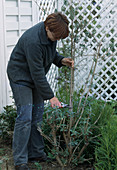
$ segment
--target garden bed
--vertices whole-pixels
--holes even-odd
[[[14,170],[14,165],[13,161],[12,152],[11,145],[6,143],[5,144],[1,138],[0,140],[0,170]],[[58,162],[41,162],[43,163],[38,163],[38,165],[36,165],[33,163],[29,163],[30,170],[62,170],[62,168],[56,163]],[[92,170],[94,169],[92,165],[82,164],[77,167],[65,167],[64,170],[75,170],[73,169],[78,170]]]

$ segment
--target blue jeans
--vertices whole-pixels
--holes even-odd
[[[10,83],[13,93],[14,100],[17,107],[17,116],[14,129],[13,144],[13,150],[14,164],[16,165],[23,164],[28,162],[28,158],[33,158],[40,157],[45,155],[44,150],[44,144],[42,136],[41,136],[39,131],[37,130],[37,126],[41,126],[41,124],[43,117],[44,107],[44,103],[43,99],[38,93],[36,89],[37,88],[32,88],[22,85],[14,83],[10,81]]]

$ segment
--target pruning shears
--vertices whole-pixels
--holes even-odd
[[[62,102],[60,102],[61,106],[60,108],[71,108],[69,105]]]

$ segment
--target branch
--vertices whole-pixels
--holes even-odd
[[[82,148],[79,153],[77,157],[78,160],[85,149],[89,144],[90,143],[86,143]]]
[[[44,137],[53,145],[54,145],[54,141],[51,140],[48,136],[44,134],[39,126],[38,125],[37,129],[43,137]]]
[[[80,120],[81,119],[84,112],[84,109],[88,95],[91,88],[91,85],[93,81],[94,75],[96,69],[98,58],[99,57],[101,44],[99,44],[99,48],[97,52],[97,56],[96,61],[94,67],[93,69],[92,67],[93,71],[91,79],[89,88],[85,98],[84,105],[82,108],[81,114],[75,125],[75,130]],[[78,104],[78,110],[79,108],[80,104],[79,106]],[[91,69],[90,72],[91,74]],[[84,95],[84,90],[83,93]],[[81,99],[80,102],[81,104]],[[93,65],[93,64],[92,63],[92,65]],[[89,76],[90,76],[90,75],[89,74]],[[83,99],[83,96],[82,97]],[[78,111],[77,110],[77,112],[78,112]]]

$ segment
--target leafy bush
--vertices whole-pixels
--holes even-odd
[[[110,155],[113,155],[108,159],[112,159],[111,163],[114,168],[116,159],[114,151],[116,146],[116,128],[115,123],[111,123],[116,121],[114,116],[117,112],[117,102],[112,101],[107,103],[101,100],[97,100],[92,97],[88,97],[85,105],[83,115],[79,120],[81,111],[77,115],[77,106],[79,102],[80,98],[76,93],[74,93],[73,102],[73,111],[68,110],[70,109],[64,108],[59,109],[57,108],[51,108],[50,105],[45,106],[44,120],[43,122],[42,129],[37,129],[41,132],[45,139],[45,149],[48,154],[48,156],[52,158],[56,158],[58,162],[61,166],[64,166],[72,164],[77,165],[86,161],[90,162],[94,160],[96,154],[96,169],[100,165],[99,161],[101,161],[104,153],[100,151],[103,151],[104,143],[106,146],[106,142],[104,140],[111,143],[110,147]],[[3,139],[7,140],[11,139],[15,121],[16,115],[16,108],[12,105],[10,106],[6,106],[3,113],[0,113],[0,135]],[[81,108],[84,104],[85,96],[81,103]],[[107,139],[108,140],[104,139],[104,134]],[[108,130],[109,132],[111,134],[108,134]],[[96,146],[96,151],[94,150]],[[97,155],[101,155],[100,157]],[[105,132],[102,131],[105,130]],[[106,157],[105,160],[106,162]]]
[[[79,97],[78,96],[77,98],[75,93],[73,104],[74,102],[73,111],[68,110],[70,109],[64,108],[60,108],[62,109],[56,108],[52,109],[50,106],[46,106],[44,116],[44,120],[43,124],[42,129],[38,128],[38,129],[45,138],[45,144],[46,142],[45,148],[48,153],[49,157],[55,157],[58,162],[61,166],[64,166],[72,164],[77,165],[86,161],[94,160],[94,156],[95,148],[97,144],[97,139],[99,135],[100,137],[100,128],[105,126],[107,121],[115,111],[112,105],[101,100],[96,100],[95,98],[89,97],[87,99],[82,117],[80,119],[80,113],[82,112],[79,112],[79,116],[76,111],[77,109],[77,105],[79,101]],[[81,106],[84,104],[85,97],[82,101]]]
[[[99,169],[108,170],[106,169],[111,170],[115,170],[117,167],[117,115],[111,115],[111,117],[107,122],[105,126],[103,126],[100,128],[101,136],[98,138],[99,142],[97,142],[97,146],[98,145],[95,150],[96,163],[95,164],[96,170],[101,170]]]
[[[13,130],[14,128],[15,121],[16,115],[16,107],[15,109],[14,105],[12,105],[4,107],[4,111],[1,113],[0,114],[0,136],[1,138],[6,140],[11,139]]]

